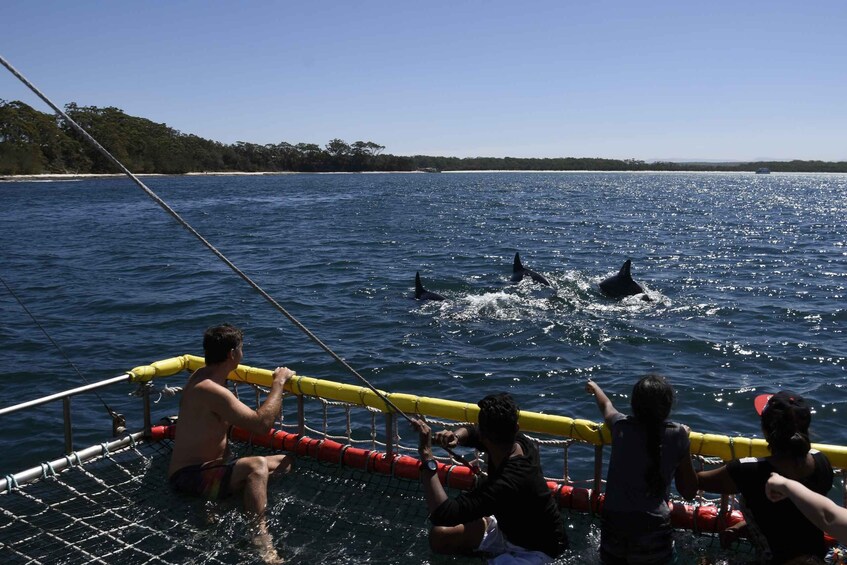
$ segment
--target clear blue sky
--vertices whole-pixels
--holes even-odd
[[[189,133],[227,143],[326,143],[333,138],[378,142],[388,153],[469,156],[554,157],[558,156],[657,159],[802,159],[847,160],[847,4],[844,0],[691,2],[573,1],[327,2],[75,1],[2,0],[0,53],[57,103],[115,107]],[[0,67],[0,99],[24,101],[43,111],[49,109]]]

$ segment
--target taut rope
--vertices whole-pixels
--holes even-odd
[[[88,380],[73,362],[66,353],[39,322],[33,314],[19,297],[2,277],[0,277],[0,282],[6,288],[9,293],[18,303],[21,307],[52,344],[59,352],[76,373],[85,383],[90,384]],[[110,416],[114,419],[119,419],[123,417],[108,406],[101,396],[94,390],[95,395],[102,404]]]
[[[125,174],[155,202],[212,252],[234,272],[255,290],[308,337],[348,371],[357,378],[383,400],[387,406],[404,417],[407,421],[412,422],[411,418],[403,412],[381,392],[324,343],[271,296],[233,263],[220,251],[206,239],[163,200],[148,187],[95,139],[72,119],[9,63],[5,58],[0,55],[0,63],[48,105],[90,143],[104,156],[115,165]]]

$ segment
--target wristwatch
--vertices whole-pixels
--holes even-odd
[[[421,468],[424,468],[432,472],[437,472],[438,466],[436,459],[427,459],[422,461],[421,462]]]

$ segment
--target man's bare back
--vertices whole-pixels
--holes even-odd
[[[230,424],[210,408],[212,404],[208,399],[221,395],[233,395],[230,391],[206,376],[210,372],[206,366],[195,372],[190,378],[182,393],[180,404],[177,432],[168,474],[172,475],[178,470],[186,466],[224,460],[228,456],[227,441],[227,431]]]
[[[168,474],[170,483],[176,490],[213,499],[222,498],[234,492],[243,491],[244,509],[254,522],[254,541],[264,562],[280,562],[266,523],[267,485],[269,476],[286,473],[291,467],[293,459],[290,455],[249,456],[230,460],[226,435],[228,427],[232,425],[260,434],[268,433],[280,411],[285,382],[295,373],[286,367],[277,367],[273,374],[271,389],[261,406],[255,410],[242,403],[226,386],[227,376],[237,368],[243,357],[241,331],[228,324],[207,329],[204,339],[204,349],[206,356],[206,366],[195,371],[183,390],[175,440]]]

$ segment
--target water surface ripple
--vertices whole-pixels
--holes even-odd
[[[221,177],[152,177],[146,182],[215,245],[375,385],[387,390],[471,401],[490,391],[509,390],[524,408],[598,420],[595,407],[582,390],[586,377],[599,381],[624,408],[635,378],[651,370],[668,375],[679,391],[674,417],[698,431],[750,435],[759,433],[751,402],[756,394],[788,386],[808,396],[815,408],[814,441],[847,444],[838,416],[845,408],[847,246],[843,222],[847,216],[847,175],[735,174],[476,173],[470,174],[304,175]],[[0,253],[3,277],[90,380],[113,376],[140,364],[182,353],[201,353],[200,335],[206,326],[227,320],[246,328],[246,362],[267,368],[286,363],[305,375],[354,381],[126,179],[0,184]],[[8,404],[81,384],[74,372],[7,292],[0,299],[0,378]],[[55,454],[23,439],[35,422],[30,417],[4,423],[5,473]],[[597,282],[616,271],[627,257],[633,259],[633,273],[655,300],[609,300],[598,293]],[[509,283],[514,253],[553,282],[553,288]],[[427,287],[449,298],[440,304],[412,300],[414,272],[420,271]],[[103,415],[97,399],[75,398],[77,425]],[[61,408],[45,409],[37,421],[54,426],[60,422]]]

